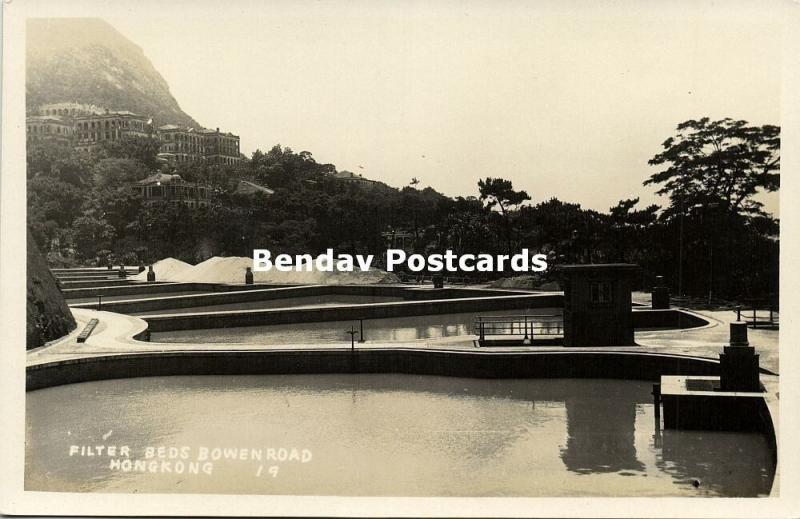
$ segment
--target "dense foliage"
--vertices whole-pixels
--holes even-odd
[[[594,262],[634,262],[644,267],[643,285],[649,284],[654,274],[663,274],[674,290],[689,294],[734,297],[758,296],[777,291],[778,223],[752,197],[760,190],[778,190],[779,129],[773,126],[751,127],[740,121],[709,122],[705,119],[680,124],[677,137],[667,140],[650,164],[665,167],[645,182],[659,185],[669,200],[668,207],[639,207],[639,199],[623,199],[606,214],[553,198],[530,202],[531,196],[500,177],[481,179],[473,196],[449,198],[430,188],[418,189],[416,178],[400,190],[380,183],[367,187],[335,178],[335,166],[316,162],[311,154],[275,146],[267,152],[256,151],[249,160],[234,166],[213,166],[202,162],[168,167],[155,162],[156,146],[144,139],[126,141],[88,154],[46,144],[28,148],[29,224],[38,246],[49,253],[51,264],[102,263],[110,253],[113,262],[139,263],[170,256],[194,263],[215,255],[249,256],[253,248],[267,248],[276,253],[319,253],[330,246],[340,252],[376,254],[379,259],[389,244],[385,233],[404,232],[413,237],[415,252],[506,253],[525,248],[548,253],[553,263]],[[193,208],[175,203],[145,204],[129,185],[153,173],[156,168],[211,187],[208,207]],[[241,179],[274,189],[274,195],[235,193]]]

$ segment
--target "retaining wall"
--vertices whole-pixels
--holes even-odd
[[[69,288],[62,283],[62,291],[65,298],[72,299],[104,296],[136,295],[191,291],[205,291],[209,292],[222,291],[244,291],[262,288],[266,286],[246,285],[234,285],[211,283],[185,283],[155,282],[151,283],[143,282],[131,282],[113,286],[109,285],[77,288]],[[95,304],[82,303],[87,308],[95,308]],[[271,285],[272,289],[287,286],[285,285]],[[103,303],[104,308],[113,302]]]
[[[139,316],[147,321],[151,332],[161,332],[165,331],[299,323],[339,321],[357,319],[371,319],[457,313],[560,307],[563,303],[563,295],[518,295],[490,297],[428,300],[403,302],[377,303],[366,305],[344,305],[333,307],[325,307],[294,309],[251,310],[148,316]]]
[[[153,376],[190,375],[370,373],[397,373],[482,378],[599,378],[632,379],[658,381],[662,374],[690,375],[718,375],[718,364],[716,360],[694,357],[632,352],[480,352],[442,351],[398,348],[394,349],[362,349],[352,352],[348,349],[301,351],[198,351],[164,352],[94,356],[30,366],[26,370],[27,390],[95,380]]]
[[[694,314],[678,309],[638,309],[634,308],[632,312],[633,329],[662,329],[660,328],[675,329],[694,328],[707,325],[708,321]]]
[[[447,288],[438,290],[411,288],[400,286],[368,285],[308,285],[304,286],[224,285],[209,285],[208,291],[218,292],[211,294],[199,294],[151,298],[126,301],[111,301],[103,303],[103,310],[128,314],[171,309],[201,307],[210,305],[231,304],[242,302],[276,300],[288,298],[333,295],[344,295],[396,297],[414,301],[422,300],[473,297],[486,297],[512,295],[526,295],[526,292],[474,289]],[[75,308],[96,308],[96,302],[71,304]],[[192,290],[202,284],[180,284],[182,291]],[[159,292],[177,291],[173,288]],[[115,294],[124,295],[118,289]],[[147,292],[135,292],[141,294]],[[67,297],[79,297],[71,295]]]

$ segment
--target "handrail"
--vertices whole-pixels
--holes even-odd
[[[474,323],[474,327],[481,341],[485,340],[486,335],[523,335],[523,341],[532,340],[535,335],[563,335],[563,317],[558,314],[526,314],[511,316],[476,316]],[[543,317],[556,319],[542,321],[536,320]]]

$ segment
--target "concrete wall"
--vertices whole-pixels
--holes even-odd
[[[665,309],[661,310],[645,309],[638,309],[634,308],[632,312],[632,321],[635,329],[680,329],[701,327],[710,323],[706,320],[694,314],[684,311],[676,309]]]
[[[209,292],[224,291],[242,291],[267,288],[263,285],[233,285],[213,283],[153,283],[140,282],[136,283],[126,283],[121,286],[96,286],[80,288],[69,288],[63,285],[65,298],[72,299],[103,296],[139,295],[161,293],[193,291],[205,291]],[[280,288],[288,285],[270,285],[269,288]],[[92,303],[88,308],[95,308]]]
[[[233,312],[221,312],[148,316],[139,316],[148,322],[150,331],[157,332],[180,330],[317,322],[342,321],[362,318],[369,319],[457,313],[560,307],[562,303],[562,295],[522,295],[401,302],[371,304],[367,305],[343,305],[334,307],[291,309],[257,310]]]
[[[367,373],[399,373],[479,378],[608,378],[658,381],[663,374],[688,375],[718,375],[718,364],[715,360],[684,356],[629,352],[465,352],[398,349],[357,350],[354,354],[349,349],[304,351],[202,351],[168,352],[95,356],[31,366],[26,369],[27,391],[65,384],[96,380],[152,376],[187,375],[279,374]]]
[[[123,286],[135,284],[136,282],[128,278],[117,278],[115,279],[89,280],[89,281],[60,280],[61,287],[64,289],[100,288],[104,287],[119,286]]]
[[[438,290],[420,289],[398,286],[374,285],[337,285],[273,286],[253,285],[249,286],[211,285],[208,291],[220,291],[213,294],[184,295],[167,298],[162,297],[141,299],[134,301],[112,301],[103,303],[103,310],[127,314],[173,309],[245,302],[275,300],[288,298],[333,295],[345,295],[399,297],[408,300],[420,300],[517,295],[524,295],[528,293],[511,291],[451,288]],[[96,302],[90,303],[77,303],[70,306],[77,308],[96,308]],[[184,290],[189,290],[202,284],[181,284]],[[161,292],[177,291],[172,287]],[[222,292],[228,287],[232,287],[230,291]],[[147,292],[135,292],[141,294]]]

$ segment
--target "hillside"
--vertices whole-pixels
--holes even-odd
[[[50,271],[32,236],[28,230],[27,239],[27,304],[26,349],[31,349],[70,333],[76,326],[76,322],[59,289],[56,280]]]
[[[156,124],[171,123],[197,127],[201,125],[182,110],[170,92],[168,84],[137,45],[130,41],[104,20],[92,18],[29,19],[27,27],[27,54],[26,103],[29,110],[46,103],[73,101],[107,107],[113,110],[127,110],[153,118]]]

